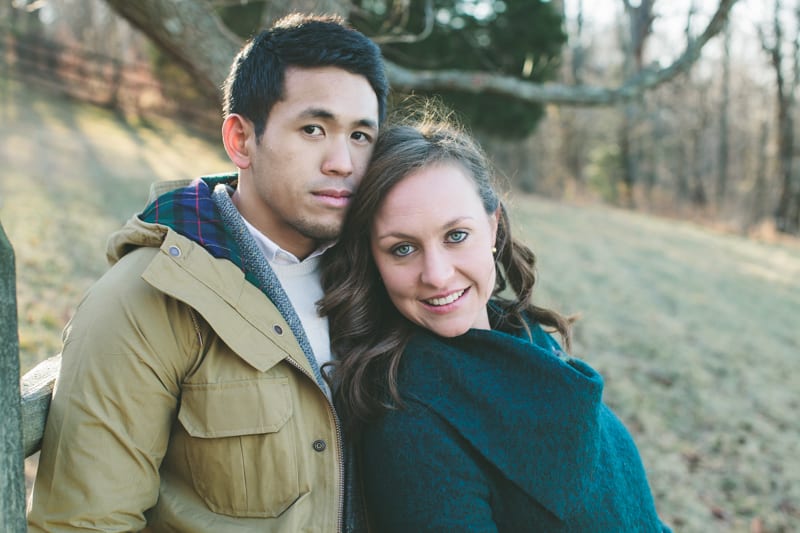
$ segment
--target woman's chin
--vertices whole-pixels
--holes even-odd
[[[468,332],[472,327],[467,325],[468,326],[452,326],[437,328],[432,328],[431,331],[441,337],[448,338],[452,338],[460,336]]]

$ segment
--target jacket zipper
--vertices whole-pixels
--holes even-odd
[[[335,411],[332,401],[309,372],[301,366],[290,357],[284,359],[313,381],[326,398],[326,402],[329,408],[329,414],[335,428],[336,444],[336,452],[338,461],[339,477],[339,489],[337,499],[337,521],[336,532],[343,533],[343,515],[345,482],[345,469],[343,451],[343,442],[341,426],[338,416]]]

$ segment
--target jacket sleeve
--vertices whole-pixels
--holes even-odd
[[[87,294],[65,332],[61,369],[48,416],[28,517],[29,531],[131,531],[145,527],[144,512],[156,503],[159,490],[159,468],[169,441],[170,429],[175,416],[183,376],[199,353],[200,341],[191,321],[188,308],[158,292],[120,265],[129,259],[127,255],[120,264],[110,270]]]
[[[366,428],[361,443],[364,490],[371,530],[384,533],[428,532],[497,533],[490,506],[491,484],[480,458],[469,447],[468,443],[442,419],[422,404],[412,400],[404,400],[404,407],[387,413],[383,418]]]

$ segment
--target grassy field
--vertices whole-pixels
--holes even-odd
[[[800,246],[796,242],[760,243],[682,223],[596,206],[574,206],[517,194],[510,199],[518,231],[539,255],[539,303],[582,316],[577,324],[575,354],[599,369],[606,379],[605,398],[632,431],[641,450],[662,517],[679,532],[800,532],[800,371]],[[168,122],[141,124],[99,109],[66,101],[55,95],[0,79],[0,219],[16,249],[20,344],[23,371],[60,349],[60,332],[88,285],[105,270],[104,247],[106,236],[143,205],[150,182],[228,170],[230,166],[218,142],[209,142]]]

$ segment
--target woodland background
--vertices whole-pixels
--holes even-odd
[[[800,530],[800,433],[797,359],[800,354],[800,242],[797,238],[800,189],[795,153],[796,92],[800,77],[800,0],[563,0],[420,0],[279,0],[264,2],[212,0],[0,0],[0,217],[17,254],[20,347],[23,372],[60,349],[60,332],[86,288],[104,271],[104,238],[144,203],[149,182],[231,170],[219,143],[218,87],[232,56],[249,33],[290,9],[319,9],[341,13],[382,45],[396,101],[411,93],[438,94],[462,114],[509,182],[509,201],[518,228],[540,257],[538,300],[581,318],[576,327],[576,354],[598,368],[606,380],[605,398],[633,432],[649,473],[660,514],[679,532],[787,532]]]
[[[316,8],[341,13],[383,46],[396,99],[413,92],[438,95],[464,115],[515,189],[561,198],[596,201],[683,218],[701,220],[739,233],[766,236],[800,231],[800,184],[795,137],[796,103],[800,75],[799,8],[796,0],[286,0],[277,1],[205,0],[174,2],[167,0],[5,0],[0,3],[0,17],[7,35],[53,40],[60,46],[92,52],[113,61],[112,90],[105,103],[110,106],[133,104],[137,113],[167,101],[183,103],[183,114],[210,116],[205,127],[216,136],[219,88],[233,54],[248,35],[288,10]],[[150,73],[156,83],[134,89],[126,101],[118,93],[133,67]],[[70,67],[56,56],[51,61],[67,74]],[[15,59],[25,61],[24,50]]]

